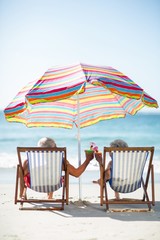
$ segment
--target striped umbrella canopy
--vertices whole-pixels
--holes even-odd
[[[67,66],[49,68],[38,81],[34,81],[28,84],[19,92],[10,104],[6,107],[4,111],[6,119],[10,122],[19,122],[23,123],[28,127],[39,127],[44,126],[49,127],[72,128],[75,124],[78,128],[78,162],[81,166],[81,151],[80,128],[89,126],[103,120],[115,118],[120,118],[125,117],[127,113],[133,115],[138,111],[145,106],[158,108],[158,105],[155,99],[148,95],[145,91],[129,78],[122,73],[112,67],[100,66],[96,66],[85,64],[76,64]],[[81,200],[81,181],[79,177],[79,197]]]
[[[4,111],[6,119],[11,122],[22,122],[28,127],[44,126],[72,128],[74,124],[80,128],[89,126],[103,120],[124,117],[128,114],[134,115],[138,111],[145,106],[158,108],[157,102],[140,87],[125,75],[114,68],[102,66],[96,66],[84,64],[76,64],[74,65],[59,67],[54,67],[46,71],[44,75],[39,80],[30,83],[22,89]]]

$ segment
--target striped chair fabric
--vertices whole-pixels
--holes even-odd
[[[111,159],[112,157],[111,179],[109,181],[111,187],[114,191],[122,193],[127,193],[132,192],[141,187],[141,185],[142,177],[146,161],[149,154],[149,152],[147,151],[143,151],[139,150],[135,151],[120,151],[116,150],[118,151],[113,151],[112,154]]]
[[[31,184],[31,188],[35,191],[48,193],[49,192],[54,192],[54,191],[59,189],[62,185],[62,170],[63,156],[63,152],[58,151],[52,152],[54,151],[27,151],[27,156],[29,164],[30,180]]]

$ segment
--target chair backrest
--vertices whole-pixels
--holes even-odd
[[[34,191],[43,192],[48,192],[46,193],[52,192],[58,189],[62,186],[62,166],[65,162],[66,158],[66,148],[43,148],[41,147],[29,148],[24,147],[26,148],[17,148],[18,152],[26,152],[27,157],[30,176],[30,188],[34,190]],[[22,166],[22,163],[19,164]]]
[[[105,156],[108,151],[112,161],[111,166],[111,177],[109,181],[111,187],[114,191],[123,193],[127,193],[132,192],[136,190],[141,187],[142,178],[147,159],[150,167],[152,161],[154,148],[150,147],[129,147],[127,148],[105,148],[105,154],[104,152]]]

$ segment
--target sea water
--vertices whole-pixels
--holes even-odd
[[[81,161],[82,163],[85,158],[84,150],[89,148],[91,142],[95,142],[98,146],[100,151],[102,152],[104,146],[109,146],[110,142],[116,139],[122,139],[127,142],[129,146],[155,146],[154,161],[154,167],[156,179],[160,181],[159,177],[160,175],[160,114],[156,114],[142,113],[140,112],[133,116],[126,116],[125,118],[102,121],[89,127],[84,128],[80,129]],[[58,147],[67,147],[67,158],[71,164],[73,164],[76,168],[78,165],[78,132],[76,127],[73,127],[73,129],[66,129],[47,127],[27,128],[26,126],[20,123],[10,123],[6,121],[4,115],[3,111],[0,111],[0,176],[4,175],[4,171],[8,171],[13,172],[18,162],[16,150],[17,146],[36,146],[39,139],[43,137],[49,137],[54,138]],[[98,164],[97,164],[96,160],[92,160],[87,169],[90,173],[89,175],[84,172],[84,178],[87,181],[88,176],[93,179],[97,177]]]

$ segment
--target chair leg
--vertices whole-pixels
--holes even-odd
[[[65,193],[66,187],[65,182],[63,182],[62,187],[62,210],[64,210],[64,205],[65,197]]]
[[[155,196],[154,181],[154,167],[152,163],[150,170],[152,170],[150,172],[151,174],[151,184],[152,198],[152,204],[154,207],[155,203]],[[143,180],[142,182],[144,190],[143,200],[144,202],[146,197],[147,201],[149,201],[149,198],[147,193],[148,181],[145,185],[144,182]],[[148,175],[149,176],[150,176],[150,174]],[[147,178],[149,179],[149,177]],[[147,198],[148,196],[148,200]]]
[[[100,204],[102,207],[103,203],[103,187],[104,186],[100,185]]]
[[[104,191],[104,170],[102,165],[100,165],[100,205],[102,206],[103,205]]]
[[[107,185],[107,183],[103,183],[105,184],[104,188],[105,192],[105,196],[106,206],[106,211],[110,210],[109,209],[108,198]]]
[[[152,163],[151,168],[151,180],[152,194],[152,204],[154,207],[155,203],[155,195],[154,182],[154,167]]]
[[[15,202],[13,203],[17,204],[18,192],[18,187],[19,173],[19,165],[17,165],[16,176],[16,180],[15,193]]]
[[[66,199],[66,205],[68,205],[69,199],[69,175],[68,170],[66,170],[65,177],[65,187],[66,197],[65,195]]]
[[[144,194],[147,201],[149,202],[149,199],[146,186],[145,185],[143,180],[142,178],[142,183],[144,191]],[[148,203],[147,204],[150,212],[151,208],[151,204],[149,203]]]

